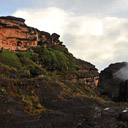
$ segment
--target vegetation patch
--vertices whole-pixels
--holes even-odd
[[[11,67],[20,68],[22,67],[22,65],[18,57],[15,53],[11,52],[12,51],[3,50],[1,54],[0,52],[0,62],[2,62],[2,63]]]
[[[24,82],[23,81],[9,80],[8,83],[8,88],[10,95],[16,99],[16,101],[17,99],[19,103],[24,104],[24,111],[29,114],[39,114],[43,111],[46,111],[46,108],[41,105],[39,101],[39,98],[34,91],[34,90],[30,85],[25,88],[24,87],[22,88],[18,85],[24,85]]]
[[[45,48],[42,50],[44,51],[39,54],[40,58],[40,60],[45,67],[49,70],[56,70],[60,72],[65,75],[71,74],[75,74],[77,71],[76,72],[77,67],[74,62],[74,60],[66,56],[64,53],[57,50],[55,50],[51,48]]]

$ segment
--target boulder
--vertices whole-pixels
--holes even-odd
[[[36,69],[31,69],[30,72],[32,76],[35,76],[44,74],[46,73],[42,70],[38,68],[34,68]]]
[[[59,44],[60,41],[59,40],[60,35],[59,35],[55,33],[54,33],[51,35],[52,39],[52,43],[58,44],[57,43]]]
[[[122,81],[122,80],[117,77],[116,76],[115,74],[122,68],[126,66],[128,64],[125,62],[120,62],[122,63],[117,63],[109,65],[109,66],[102,71],[101,72],[99,76],[99,80],[98,89],[100,90],[100,94],[103,96],[106,96],[114,100],[118,100],[119,92],[119,86]]]

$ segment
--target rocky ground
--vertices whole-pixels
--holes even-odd
[[[127,128],[128,126],[128,106],[122,105],[122,103],[107,103],[103,104],[96,100],[91,99],[87,98],[78,97],[78,98],[69,99],[65,101],[58,103],[60,102],[55,102],[45,111],[38,115],[29,115],[24,112],[23,111],[23,106],[18,104],[12,99],[7,103],[1,105],[0,114],[2,115],[0,118],[0,127],[3,128],[104,128]]]
[[[128,128],[128,106],[127,102],[117,101],[113,101],[114,98],[107,95],[102,94],[107,88],[108,83],[110,82],[109,75],[108,76],[104,85],[104,81],[100,79],[100,84],[99,82],[98,88],[90,85],[96,85],[94,77],[98,75],[97,71],[94,66],[89,63],[79,60],[77,62],[77,69],[75,63],[70,65],[70,70],[74,69],[75,71],[73,73],[63,70],[60,73],[57,69],[61,68],[57,65],[52,65],[51,61],[48,63],[44,63],[41,59],[42,52],[38,53],[33,52],[33,53],[28,52],[18,53],[14,53],[5,51],[0,54],[1,59],[0,66],[0,128]],[[54,50],[50,49],[48,53],[55,56]],[[36,60],[31,59],[30,56],[33,57],[33,54],[37,56]],[[118,87],[116,94],[117,96],[120,92]],[[3,59],[9,56],[8,62]],[[75,59],[71,54],[69,59]],[[124,85],[127,87],[127,81]],[[112,90],[110,85],[108,89]],[[111,74],[105,71],[106,75],[107,74]],[[18,60],[15,64],[14,60]],[[56,73],[52,71],[56,69]],[[39,47],[38,48],[43,49],[44,48]],[[66,53],[65,56],[66,57],[68,53]],[[52,56],[52,62],[54,59]],[[42,67],[38,67],[39,64]],[[103,88],[100,88],[101,84]],[[51,65],[49,68],[49,63]],[[88,82],[85,80],[90,80]]]

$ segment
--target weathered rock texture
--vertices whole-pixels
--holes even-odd
[[[60,37],[58,34],[54,33],[51,36],[49,33],[42,31],[38,31],[40,30],[30,27],[28,27],[24,22],[26,21],[24,20],[25,19],[8,16],[6,17],[0,17],[0,49],[4,49],[12,51],[25,51],[29,49],[29,48],[33,46],[35,47],[39,45],[43,45],[45,47],[51,47],[54,45],[62,45],[62,42],[59,41],[59,37]],[[78,78],[80,82],[93,86],[91,87],[97,86],[99,77],[98,75],[98,71],[95,67],[95,66],[87,62],[78,59],[74,59],[76,60],[76,63],[79,67],[79,74]],[[77,79],[76,76],[72,79],[76,80]]]
[[[101,95],[108,96],[111,98],[115,98],[114,99],[119,96],[119,86],[122,81],[122,80],[116,77],[115,74],[115,73],[121,69],[122,68],[126,66],[128,64],[125,62],[121,62],[123,63],[117,63],[109,65],[110,66],[106,68],[102,71],[101,72],[99,76],[100,76],[98,87],[99,89],[100,87]]]
[[[76,64],[80,67],[78,71],[79,73],[79,77],[78,75],[79,81],[80,81],[85,84],[90,85],[92,87],[96,87],[98,84],[99,79],[99,75],[98,71],[95,67],[95,66],[88,62],[82,61],[84,60],[77,59],[76,62]]]
[[[60,35],[53,33],[51,36],[49,33],[42,31],[38,31],[40,30],[30,27],[28,27],[25,23],[24,24],[25,20],[21,18],[17,18],[9,16],[5,17],[0,17],[0,49],[2,48],[8,50],[14,51],[18,50],[22,51],[26,50],[32,46],[43,45],[46,47],[48,45],[54,45],[61,44],[61,42],[59,40]]]

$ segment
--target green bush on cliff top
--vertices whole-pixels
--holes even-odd
[[[42,62],[42,64],[43,64],[49,69],[56,70],[60,71],[65,74],[65,73],[68,74],[76,73],[76,67],[77,67],[74,62],[73,58],[69,56],[66,56],[64,53],[54,49],[50,48],[44,48],[42,52],[40,54],[40,58]]]
[[[27,69],[28,70],[36,68],[41,68],[43,67],[47,69],[48,70],[53,71],[57,71],[64,75],[75,74],[77,73],[77,67],[74,61],[73,55],[69,53],[66,49],[62,47],[56,48],[57,47],[51,48],[35,47],[34,49],[33,47],[33,52],[20,52],[16,53],[9,51],[6,50],[1,52],[0,55],[0,62],[1,62],[6,65],[11,67]]]

